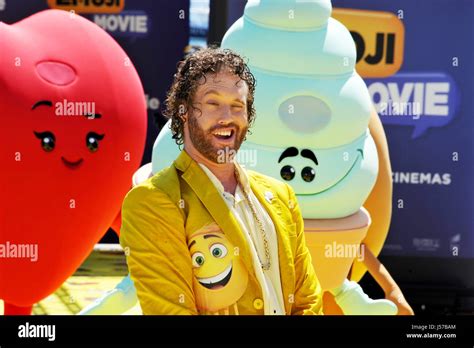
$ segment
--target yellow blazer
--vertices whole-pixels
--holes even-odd
[[[208,314],[212,312],[223,314],[263,314],[262,292],[254,272],[249,246],[237,222],[217,190],[201,167],[183,150],[173,164],[134,188],[128,193],[123,203],[120,242],[125,251],[130,272],[144,314]],[[311,262],[311,257],[305,243],[303,219],[293,190],[285,183],[252,171],[247,171],[252,190],[272,219],[277,234],[281,281],[286,314],[322,314],[322,292]],[[235,283],[228,308],[217,312],[203,308],[197,300],[202,293],[196,274],[196,262],[204,262],[190,253],[190,242],[196,247],[198,238],[222,238],[221,249],[230,249],[225,256],[233,259],[234,271],[230,281]],[[209,290],[206,294],[224,292],[228,284],[219,290]],[[216,225],[221,234],[206,235],[206,231],[214,231]],[[223,253],[215,250],[215,257],[222,257]],[[236,269],[238,264],[242,266],[238,278]],[[216,294],[216,301],[226,301]],[[222,260],[214,259],[216,263]],[[208,297],[211,304],[212,298]]]

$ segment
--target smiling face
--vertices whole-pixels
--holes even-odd
[[[88,111],[87,103],[79,103],[69,102],[69,108],[64,107],[63,102],[56,102],[54,105],[52,101],[46,100],[42,100],[35,103],[32,108],[32,112],[38,114],[40,109],[41,110],[48,114],[53,114],[58,117],[77,117],[89,120],[92,120],[102,118],[102,115],[97,113]],[[57,141],[61,142],[62,139],[57,139],[56,135],[50,130],[39,131],[33,130],[34,135],[39,141],[41,147],[44,152],[49,153],[53,152],[55,150]],[[89,153],[96,153],[99,149],[99,143],[103,140],[105,135],[104,133],[100,134],[94,131],[88,131],[85,135],[83,145],[87,148]],[[73,170],[80,168],[84,161],[84,157],[78,157],[79,152],[65,155],[61,154],[60,158],[65,167]],[[77,143],[77,148],[78,150],[82,147]],[[94,128],[92,122],[89,128]],[[91,110],[96,108],[94,106]],[[64,109],[71,109],[68,111]]]
[[[191,255],[194,274],[194,289],[198,308],[205,311],[216,311],[227,307],[233,304],[242,296],[246,289],[248,281],[248,275],[243,264],[239,258],[239,254],[235,255],[233,245],[229,242],[221,231],[217,224],[213,223],[197,231],[190,237],[188,245]]]
[[[184,115],[187,121],[184,128],[184,142],[185,148],[191,147],[198,151],[202,156],[215,163],[219,163],[220,154],[224,150],[237,152],[246,136],[248,130],[247,105],[248,86],[237,76],[228,72],[220,72],[216,74],[207,74],[197,89],[194,99],[193,106],[188,113]]]
[[[377,153],[371,133],[367,132],[351,143],[334,148],[295,147],[272,147],[253,143],[246,141],[242,147],[243,151],[256,151],[255,161],[247,161],[246,157],[239,158],[239,162],[250,169],[286,182],[294,189],[304,218],[313,219],[320,219],[344,217],[354,213],[360,208],[370,192],[376,180],[378,168]]]

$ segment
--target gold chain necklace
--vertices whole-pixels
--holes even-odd
[[[255,243],[255,247],[259,261],[263,270],[269,270],[271,265],[270,253],[269,249],[269,245],[265,230],[262,221],[258,217],[255,207],[249,197],[245,189],[241,184],[239,172],[235,164],[235,173],[238,185],[241,185],[242,190],[244,197],[248,203],[254,219],[257,222],[258,228],[262,236],[263,240],[265,255],[267,262],[263,263],[258,252],[257,246]],[[251,237],[249,232],[249,236]]]

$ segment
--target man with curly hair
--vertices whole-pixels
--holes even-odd
[[[144,314],[263,314],[267,315],[322,314],[322,293],[305,243],[303,220],[294,192],[287,184],[244,168],[234,159],[255,118],[254,100],[255,80],[244,60],[232,50],[209,48],[195,52],[181,62],[167,97],[165,115],[171,119],[171,128],[176,144],[185,146],[173,164],[130,191],[125,199],[122,210],[121,244],[128,251],[127,261],[142,309]]]

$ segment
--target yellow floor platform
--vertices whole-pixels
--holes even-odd
[[[112,289],[126,276],[128,272],[123,252],[120,246],[116,244],[99,244],[76,272],[53,294],[33,306],[33,315],[73,315],[77,313],[107,291]],[[139,304],[124,314],[127,315],[139,315],[142,313]],[[3,304],[0,299],[0,314],[3,314]]]

